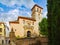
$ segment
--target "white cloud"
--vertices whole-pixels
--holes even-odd
[[[29,8],[30,8],[35,4],[33,0],[0,0],[0,4],[1,3],[7,6],[11,6],[9,7],[16,5],[14,4],[20,5],[18,6],[24,5]]]
[[[7,12],[3,13],[2,12],[0,16],[1,16],[0,20],[1,19],[0,21],[6,22],[7,21],[16,20],[18,15],[19,15],[19,10],[17,9],[13,9],[15,10],[11,10]]]
[[[32,8],[34,4],[35,4],[33,0],[25,0],[24,3],[26,7],[28,7]]]
[[[10,22],[7,22],[5,23],[6,27],[6,36],[9,37],[10,28],[9,23]],[[9,29],[8,30],[8,28],[9,28]]]
[[[44,12],[42,16],[47,18],[47,12],[48,11]]]
[[[24,10],[23,12],[21,9],[21,11],[18,9],[13,9],[15,10],[11,10],[7,12],[3,13],[1,13],[0,17],[1,15],[0,21],[5,22],[10,21],[17,20],[17,17],[20,16],[26,16],[31,17],[31,14],[28,12]]]
[[[28,16],[31,17],[31,13],[27,12]]]

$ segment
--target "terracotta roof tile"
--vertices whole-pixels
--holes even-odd
[[[34,10],[32,9],[36,6],[42,9],[44,9],[36,4],[32,7],[31,11],[32,10]]]
[[[8,23],[14,23],[18,24],[20,22],[16,21],[11,21]]]
[[[29,17],[25,17],[19,16],[18,19],[19,21],[19,18],[25,19],[29,20],[36,21],[35,19]]]
[[[20,18],[23,19],[34,21],[37,21],[35,19],[28,17],[26,17],[18,16],[18,19],[15,21],[11,21],[8,23],[19,23],[19,20]]]

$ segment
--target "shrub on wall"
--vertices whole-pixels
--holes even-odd
[[[20,39],[20,38],[19,34],[16,38],[16,39]]]

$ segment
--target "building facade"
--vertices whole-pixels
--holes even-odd
[[[0,22],[0,44],[4,44],[5,43],[5,39],[6,35],[4,23],[2,22]]]
[[[10,27],[10,31],[13,27],[13,31],[15,32],[15,36],[18,37],[23,38],[28,37],[32,37],[39,36],[39,27],[38,23],[41,22],[42,18],[42,10],[43,8],[37,5],[34,5],[32,9],[31,10],[32,12],[31,17],[25,17],[19,16],[17,20],[15,21],[10,21],[9,23]]]

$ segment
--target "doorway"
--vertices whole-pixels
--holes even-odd
[[[29,31],[27,31],[27,37],[31,37],[31,32]]]

